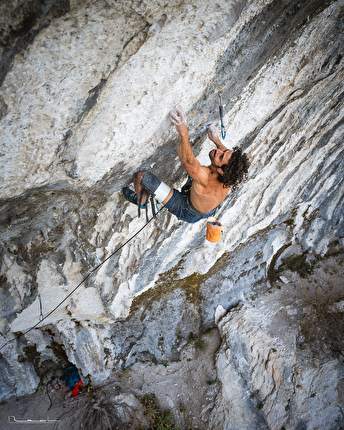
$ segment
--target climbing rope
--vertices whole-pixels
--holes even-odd
[[[51,315],[66,301],[70,298],[79,287],[96,271],[102,266],[120,250],[140,233],[156,216],[156,215],[150,218],[143,227],[142,227],[132,236],[125,242],[121,245],[105,259],[87,274],[79,284],[57,305],[47,315],[43,316],[41,299],[39,293],[40,311],[40,320],[33,326],[23,333],[14,337],[14,338],[10,339],[0,347],[0,350],[10,343],[22,336],[26,335],[34,329]],[[161,213],[164,207],[162,207],[158,213]],[[4,335],[1,336],[5,337]]]

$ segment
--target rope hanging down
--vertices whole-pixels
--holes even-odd
[[[42,310],[40,296],[39,294],[40,308],[41,313],[40,319],[36,324],[20,335],[16,335],[14,338],[10,339],[0,347],[0,350],[4,348],[4,347],[18,338],[27,334],[34,329],[51,315],[67,300],[68,300],[81,285],[96,271],[106,262],[127,244],[141,232],[155,217],[153,216],[148,220],[144,226],[140,228],[137,232],[124,243],[121,245],[105,259],[87,274],[81,282],[69,293],[67,295],[57,306],[44,316],[43,317]],[[158,213],[162,213],[161,212],[163,208],[162,207]]]

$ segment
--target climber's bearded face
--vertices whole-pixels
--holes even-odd
[[[213,150],[209,152],[209,157],[213,166],[217,168],[221,168],[223,164],[224,165],[228,164],[229,161],[233,152],[234,151],[232,151],[228,149],[224,151],[223,151],[219,149],[213,149]]]

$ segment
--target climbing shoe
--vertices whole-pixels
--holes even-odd
[[[134,191],[127,187],[124,187],[122,190],[125,199],[134,204],[138,206],[138,216],[140,219],[141,213],[141,209],[145,209],[147,222],[149,222],[148,211],[148,207],[149,201],[148,196],[146,202],[143,206],[141,203],[143,195],[145,192],[144,188],[139,199],[137,195]],[[156,218],[156,212],[154,204],[154,199],[152,195],[150,197],[152,212],[154,218]]]
[[[127,187],[124,187],[122,190],[123,196],[124,194],[125,199],[134,204],[138,206],[139,205],[138,200],[138,198],[136,192]],[[146,207],[146,204],[142,205],[141,203],[140,207],[143,209],[147,208]]]

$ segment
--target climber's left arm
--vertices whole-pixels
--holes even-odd
[[[218,136],[216,126],[215,128],[214,124],[210,124],[208,125],[207,126],[208,132],[208,136],[211,141],[215,144],[217,148],[223,151],[227,151],[227,149],[221,142]]]

